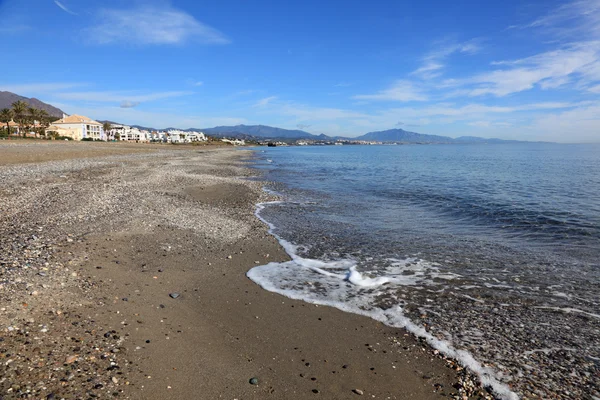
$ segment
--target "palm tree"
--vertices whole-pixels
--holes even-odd
[[[0,111],[0,122],[5,123],[6,123],[7,135],[10,136],[10,127],[9,123],[12,119],[13,117],[13,113],[11,109],[5,108],[1,110]]]
[[[46,130],[50,124],[51,122],[51,118],[52,118],[46,110],[42,109],[39,110],[40,124],[40,136],[43,132],[45,138],[46,134]]]
[[[112,126],[110,123],[111,122],[104,122],[103,124],[103,128],[105,136],[106,136],[106,140],[108,141],[108,132],[111,130]]]
[[[40,123],[41,125],[41,114],[40,110],[34,107],[30,107],[28,108],[29,116],[29,120],[33,127],[34,133],[37,138],[38,132],[36,129],[36,122]]]
[[[12,105],[12,109],[14,118],[19,127],[19,134],[21,131],[22,126],[25,122],[27,117],[27,113],[28,105],[26,102],[20,100],[15,102]]]

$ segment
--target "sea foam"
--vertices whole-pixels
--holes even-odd
[[[447,356],[454,359],[477,375],[484,386],[489,387],[498,398],[506,400],[515,400],[519,398],[507,385],[500,381],[494,370],[484,366],[467,351],[455,347],[451,342],[438,339],[421,326],[415,323],[405,316],[402,309],[402,299],[397,298],[385,288],[407,285],[435,285],[436,279],[453,279],[458,275],[441,272],[436,264],[414,259],[399,260],[393,259],[383,275],[372,277],[358,270],[355,260],[349,259],[325,261],[301,257],[298,253],[299,247],[275,234],[275,226],[261,217],[261,211],[270,204],[281,204],[281,200],[276,202],[259,203],[254,214],[269,227],[269,233],[275,236],[292,260],[285,262],[273,262],[253,268],[247,273],[247,277],[266,290],[277,293],[292,299],[301,300],[309,303],[334,307],[346,312],[367,316],[392,327],[402,328],[423,339],[431,346]],[[390,308],[382,309],[372,305],[382,298],[392,298],[396,305]]]

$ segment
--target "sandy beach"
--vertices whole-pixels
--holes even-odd
[[[252,157],[252,151],[223,148],[115,144],[26,142],[0,143],[0,380],[0,398],[65,399],[110,398],[137,399],[332,399],[365,398],[388,399],[491,398],[486,391],[477,389],[468,373],[404,331],[387,327],[368,318],[292,300],[263,290],[244,275],[252,267],[288,257],[254,213],[256,203],[273,199],[263,192],[261,181],[243,179],[258,174],[244,163]]]

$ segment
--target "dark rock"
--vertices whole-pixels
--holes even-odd
[[[253,385],[257,385],[258,383],[258,378],[254,377],[250,379],[249,382],[249,383]]]

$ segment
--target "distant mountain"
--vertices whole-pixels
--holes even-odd
[[[455,142],[466,143],[523,143],[523,141],[513,140],[509,140],[494,138],[485,138],[470,136],[462,136],[455,139],[454,140]]]
[[[220,137],[224,134],[228,135],[235,134],[242,134],[255,137],[266,138],[307,139],[316,139],[317,136],[301,130],[291,130],[261,125],[239,125],[235,126],[218,126],[213,128],[203,129],[202,131],[210,135],[219,134]]]
[[[423,134],[402,130],[404,129],[390,129],[390,130],[370,132],[353,139],[357,140],[391,142],[425,143],[451,143],[455,141],[452,138],[443,136]]]
[[[515,140],[491,139],[469,136],[463,136],[455,139],[445,136],[424,134],[397,129],[393,129],[381,131],[370,132],[358,137],[351,138],[339,136],[331,137],[324,134],[315,135],[301,130],[292,130],[262,125],[250,125],[220,126],[202,129],[194,128],[183,129],[175,128],[165,128],[159,129],[135,125],[131,126],[142,130],[156,131],[166,131],[172,129],[177,129],[185,131],[201,131],[210,136],[235,138],[247,140],[255,140],[270,139],[291,142],[298,139],[305,139],[321,141],[352,140],[357,140],[377,142],[418,143],[514,143],[521,142]],[[115,122],[107,121],[116,124]]]
[[[4,91],[0,91],[0,109],[6,108],[10,108],[13,103],[20,100],[25,102],[29,104],[30,106],[47,111],[51,115],[60,118],[64,113],[63,111],[49,104],[43,102],[35,98],[29,98],[15,94],[15,93]]]

